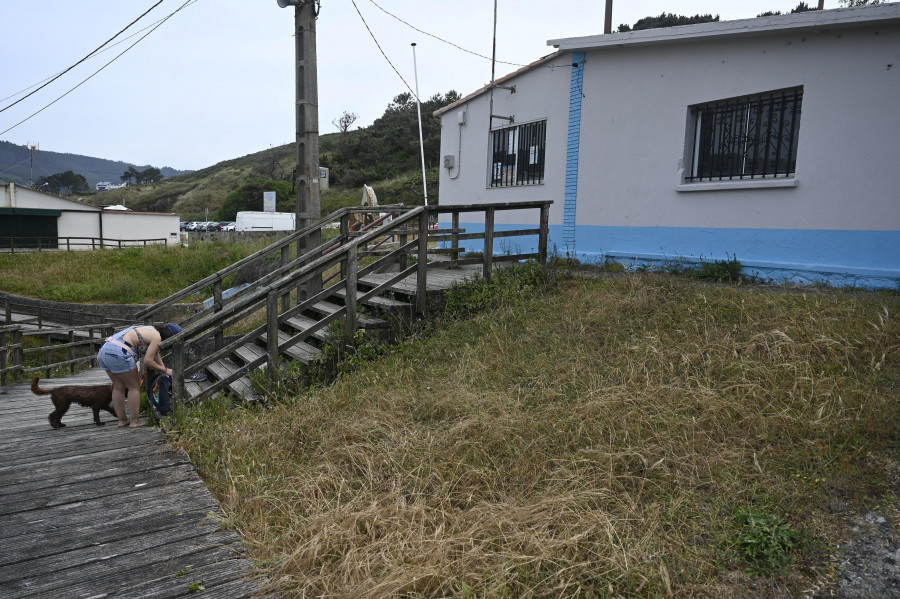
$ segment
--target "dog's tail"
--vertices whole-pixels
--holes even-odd
[[[51,394],[52,390],[43,389],[38,385],[39,381],[39,377],[35,377],[32,381],[31,385],[31,389],[34,394],[40,395],[47,394]]]

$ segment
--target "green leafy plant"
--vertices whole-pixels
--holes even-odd
[[[188,592],[193,593],[197,593],[205,590],[202,579],[201,581],[192,583],[188,585]]]
[[[740,557],[747,565],[747,573],[755,575],[767,575],[780,572],[793,560],[793,552],[799,536],[781,517],[760,511],[748,510],[738,510],[734,517],[740,528],[734,547]]]

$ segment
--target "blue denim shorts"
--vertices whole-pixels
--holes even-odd
[[[118,346],[112,343],[106,342],[100,349],[97,359],[99,364],[103,370],[115,373],[121,373],[128,372],[136,368],[136,362],[133,353],[126,349]]]

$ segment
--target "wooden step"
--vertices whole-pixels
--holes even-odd
[[[357,321],[360,328],[370,329],[389,328],[389,323],[382,319],[364,314],[357,314]],[[328,302],[318,302],[311,307],[311,310],[326,316],[334,313],[344,307]]]
[[[255,390],[249,378],[245,376],[239,378],[228,385],[228,388],[237,396],[246,401],[251,401],[259,399],[259,395]],[[213,363],[208,366],[208,371],[212,374],[215,379],[220,380],[226,378],[239,369],[238,365],[228,358],[223,359]]]
[[[288,348],[280,349],[280,352],[291,359],[299,361],[304,364],[308,365],[320,359],[322,354],[321,350],[305,342],[301,341],[296,343]],[[290,339],[291,335],[283,331],[279,331],[278,335],[279,345],[280,348]],[[267,342],[267,334],[264,333],[260,338],[263,342]]]
[[[306,316],[299,315],[290,318],[284,322],[285,324],[294,328],[298,333],[307,330],[318,322],[314,319]],[[323,329],[321,329],[312,334],[311,337],[319,341],[324,342],[326,339],[328,326]]]
[[[381,296],[375,296],[362,303],[371,307],[387,311],[405,311],[412,310],[414,306],[411,303]],[[343,301],[346,299],[346,290],[342,289],[334,294]]]

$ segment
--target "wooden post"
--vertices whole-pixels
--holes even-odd
[[[494,215],[495,210],[491,207],[486,209],[485,216],[484,250],[483,253],[483,276],[484,280],[489,282],[491,280],[492,268],[493,243],[494,229]]]
[[[458,210],[452,212],[452,222],[451,226],[453,231],[451,239],[451,249],[452,249],[450,265],[452,268],[456,267],[459,256],[459,233],[458,233],[460,226],[459,219],[460,221],[460,214]]]
[[[418,226],[417,278],[416,307],[417,314],[425,314],[427,307],[427,250],[428,228],[428,211],[424,209],[419,215]]]
[[[221,279],[214,283],[213,297],[214,307],[214,312],[218,312],[222,310],[222,283]],[[224,331],[222,327],[217,327],[215,332],[214,343],[215,350],[217,351],[224,346]]]
[[[18,382],[21,378],[22,362],[23,357],[22,350],[22,333],[20,329],[16,329],[13,333],[13,364],[15,368],[13,378],[14,382]]]
[[[0,386],[6,385],[7,381],[7,372],[6,374],[8,348],[7,341],[7,337],[8,333],[5,331],[0,331]]]
[[[543,265],[547,263],[548,254],[549,226],[549,218],[550,204],[543,204],[540,210],[540,223],[539,246],[538,252],[539,254],[539,262]]]
[[[350,245],[346,260],[346,268],[345,289],[346,293],[345,302],[345,346],[352,348],[354,344],[357,327],[357,299],[358,289],[357,285],[358,263],[358,247],[356,243]]]
[[[172,350],[172,358],[173,386],[171,399],[172,405],[172,413],[177,416],[177,402],[186,397],[184,373],[185,358],[185,353],[184,342],[173,345]]]
[[[75,358],[75,345],[74,347],[75,338],[74,329],[69,329],[68,343],[70,344],[69,351],[69,358],[71,362],[69,366],[70,374],[74,375],[76,371]]]
[[[44,352],[45,356],[45,378],[51,378],[52,374],[52,371],[49,365],[52,363],[52,351],[51,346],[52,342],[50,334],[45,334],[44,337],[45,348]]]
[[[277,292],[273,290],[267,296],[267,350],[268,354],[267,369],[267,392],[271,392],[278,377],[279,362],[278,317],[278,297]],[[289,297],[289,293],[284,295]]]
[[[290,247],[291,246],[287,245],[282,248],[281,253],[281,265],[284,266],[290,262]],[[282,296],[282,305],[281,310],[286,311],[290,308],[290,295],[291,294],[287,293]]]

